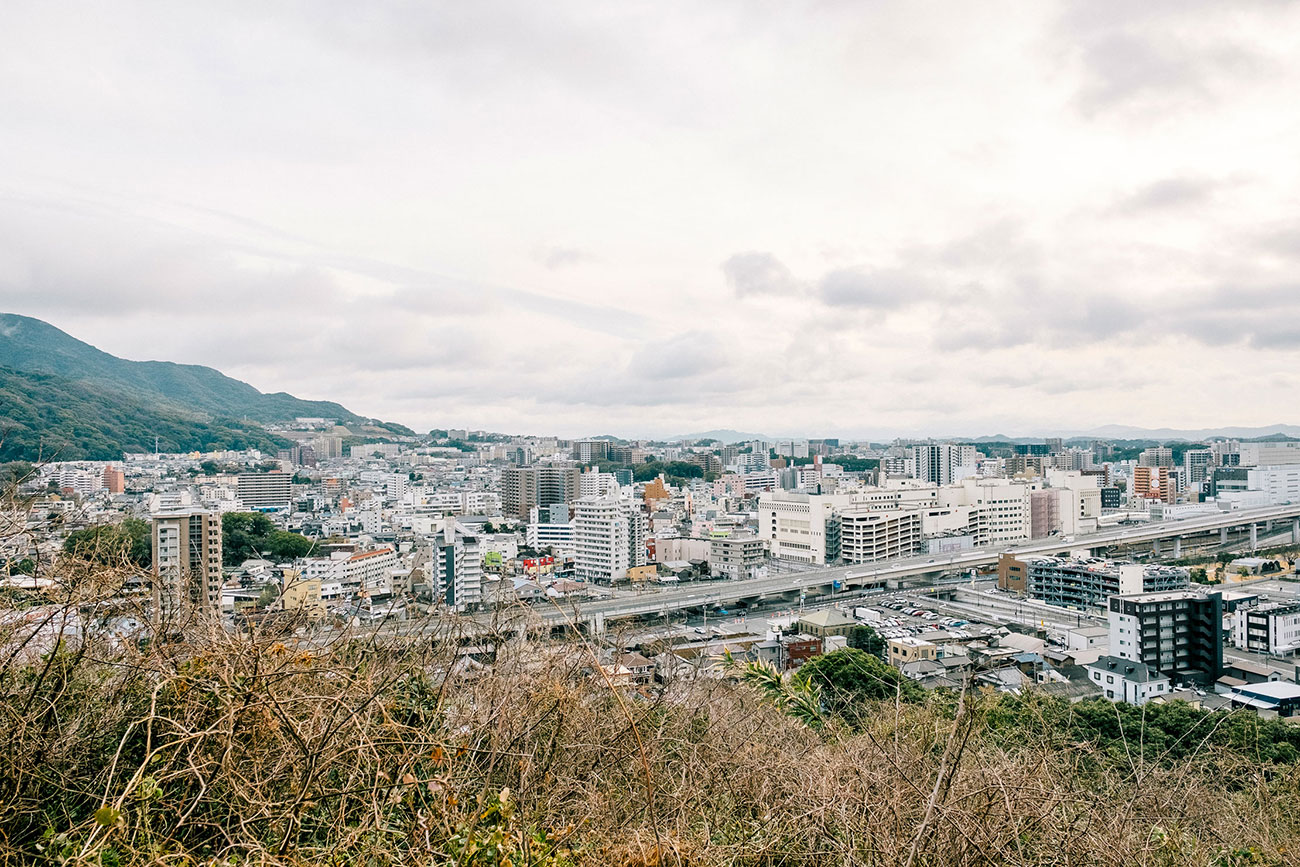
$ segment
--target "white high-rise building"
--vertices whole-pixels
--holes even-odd
[[[613,493],[617,493],[620,487],[617,478],[614,474],[602,472],[591,469],[579,475],[578,493],[580,498],[591,497],[603,497]]]
[[[575,562],[577,578],[584,580],[604,583],[622,581],[630,568],[642,565],[646,562],[645,541],[647,530],[646,517],[637,502],[613,496],[580,498],[574,505]]]
[[[931,443],[912,446],[913,471],[915,476],[919,481],[942,485],[950,484],[976,474],[977,452],[975,447],[945,443]]]
[[[458,611],[474,610],[482,603],[482,553],[479,538],[453,518],[448,516],[444,521],[442,530],[435,539],[433,557],[434,561],[433,570],[436,580],[439,597],[448,608]]]

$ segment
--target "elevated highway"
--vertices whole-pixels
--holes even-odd
[[[1242,528],[1249,533],[1253,549],[1258,526],[1290,521],[1292,542],[1300,543],[1300,504],[1233,511],[1215,515],[1119,527],[1098,533],[1066,539],[1056,537],[999,548],[987,548],[953,554],[910,558],[750,579],[697,584],[652,591],[639,595],[535,607],[510,615],[499,612],[493,617],[498,623],[512,616],[544,624],[581,623],[602,632],[606,623],[620,619],[665,617],[678,612],[750,604],[783,599],[793,601],[804,595],[812,597],[885,585],[907,579],[996,564],[1001,553],[1030,554],[1060,554],[1082,549],[1098,552],[1113,546],[1149,543],[1156,547],[1169,541],[1174,558],[1180,555],[1182,538],[1219,532],[1224,540],[1229,531]]]

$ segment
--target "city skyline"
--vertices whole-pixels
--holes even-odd
[[[222,8],[60,7],[17,3],[0,38],[0,159],[0,309],[40,317],[120,357],[208,364],[265,390],[339,401],[354,411],[412,426],[653,437],[726,427],[778,436],[1051,435],[1111,424],[1182,428],[1290,423],[1300,331],[1300,225],[1292,215],[1300,182],[1291,149],[1300,129],[1297,9],[1269,4],[1007,4],[997,13],[951,6],[809,4],[759,13],[744,5],[623,7],[596,15],[589,4],[376,7],[355,20],[310,6]]]

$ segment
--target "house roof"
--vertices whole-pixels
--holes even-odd
[[[851,625],[855,625],[857,621],[834,608],[829,608],[807,614],[799,618],[801,622],[815,626],[824,627],[831,627]]]
[[[1168,680],[1167,676],[1141,662],[1113,656],[1102,656],[1095,662],[1084,666],[1091,671],[1098,670],[1105,673],[1117,675],[1127,680],[1139,683],[1153,682],[1163,680]]]

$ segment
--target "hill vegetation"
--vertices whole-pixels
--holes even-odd
[[[174,411],[266,422],[286,421],[299,417],[324,417],[346,422],[360,422],[361,418],[335,402],[302,400],[286,393],[263,393],[247,383],[228,377],[213,368],[160,361],[129,361],[102,351],[41,320],[13,314],[0,314],[0,366],[18,371],[55,376],[121,392]]]
[[[180,452],[254,448],[272,452],[289,443],[256,424],[228,418],[209,418],[165,407],[88,382],[76,382],[48,374],[26,373],[0,367],[0,461],[27,460],[118,460],[128,452],[153,452],[156,440],[162,451]]]

